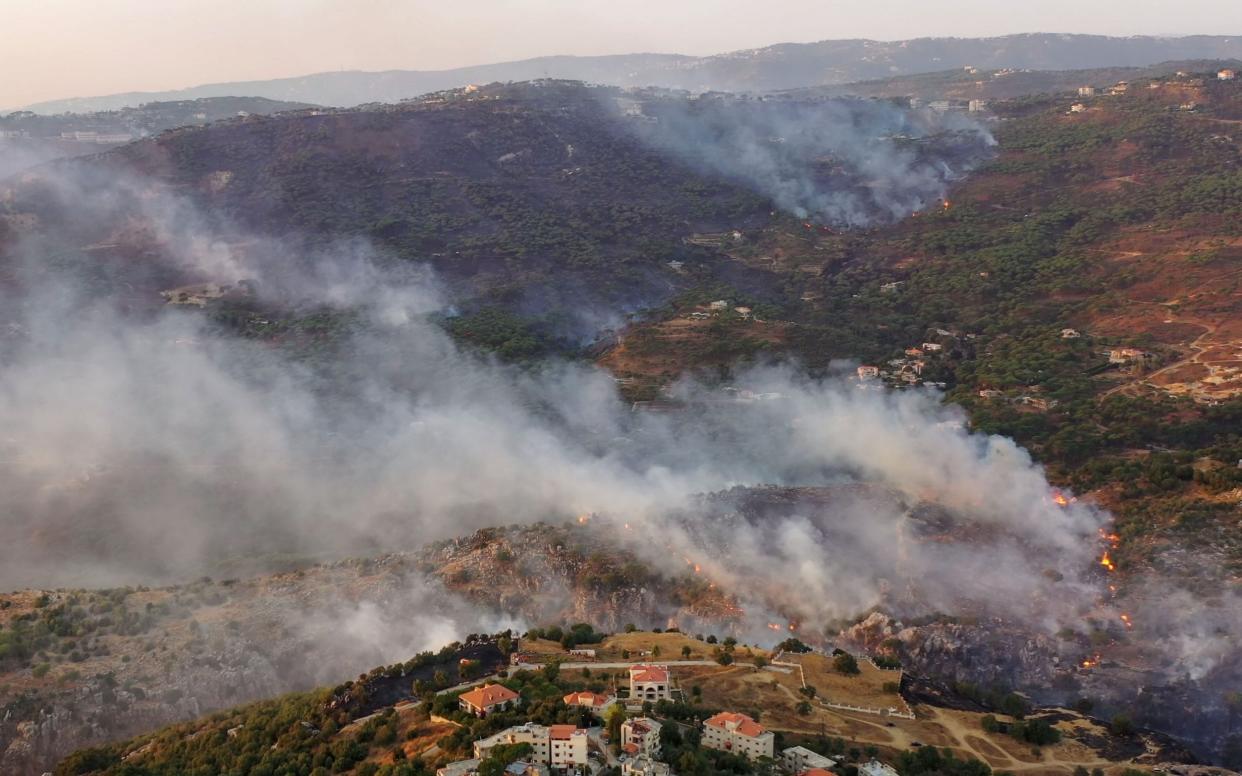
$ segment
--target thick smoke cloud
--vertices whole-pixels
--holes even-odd
[[[706,172],[740,182],[771,198],[778,207],[804,218],[851,227],[894,221],[935,204],[944,196],[950,184],[991,156],[995,142],[986,128],[961,114],[911,111],[883,101],[842,99],[813,102],[773,99],[746,99],[721,94],[690,101],[658,98],[641,103],[646,120],[633,116],[632,127],[640,138]]]
[[[20,282],[6,305],[5,369],[0,376],[0,477],[6,502],[0,585],[112,584],[175,579],[275,553],[325,557],[409,547],[485,526],[594,513],[675,549],[664,569],[681,574],[689,557],[725,583],[751,582],[756,607],[779,606],[808,621],[827,622],[887,601],[933,611],[989,605],[1028,613],[1032,590],[1054,620],[1084,596],[1099,515],[1081,506],[1056,507],[1040,468],[1010,440],[967,433],[962,416],[929,393],[864,392],[843,379],[810,380],[789,365],[753,370],[738,382],[766,398],[745,402],[693,381],[677,387],[686,411],[667,415],[636,412],[618,399],[612,378],[594,368],[565,363],[518,370],[460,351],[428,316],[446,306],[431,277],[351,243],[311,246],[230,234],[182,200],[123,176],[50,178],[50,194],[85,237],[96,224],[125,224],[95,245],[130,239],[151,247],[161,260],[134,266],[93,255],[66,259],[44,234],[21,241],[12,253]],[[156,289],[191,279],[247,288],[260,309],[349,312],[350,328],[325,361],[231,333],[205,313],[163,306]],[[842,486],[862,482],[884,497],[844,498],[752,519],[724,501],[703,500],[702,495],[741,486]],[[969,541],[928,541],[922,503],[939,504]]]

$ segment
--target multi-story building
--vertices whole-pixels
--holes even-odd
[[[545,726],[531,723],[509,728],[474,743],[474,756],[480,760],[485,759],[494,747],[502,745],[528,744],[531,748],[530,760],[557,769],[586,765],[588,761],[588,739],[587,732],[572,725],[559,725]]]
[[[672,696],[671,692],[670,675],[667,666],[659,665],[640,665],[631,666],[629,670],[630,680],[630,699],[638,701],[648,701],[671,700]]]
[[[661,751],[661,723],[646,717],[637,717],[623,721],[621,728],[621,739],[620,744],[623,752],[630,756],[645,755],[652,758],[660,757]]]
[[[709,748],[732,752],[753,760],[763,757],[773,758],[774,754],[774,735],[747,715],[734,712],[722,712],[704,721],[702,745]]]
[[[781,752],[781,763],[790,772],[796,774],[813,773],[817,770],[828,771],[836,765],[835,761],[804,747],[796,746],[787,748]]]

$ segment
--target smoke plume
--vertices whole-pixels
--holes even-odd
[[[774,98],[746,99],[728,95],[707,95],[697,100],[666,99],[624,100],[623,105],[641,105],[642,116],[631,115],[633,131],[645,141],[707,173],[742,183],[769,197],[777,206],[802,218],[854,227],[891,222],[923,209],[944,197],[949,185],[991,156],[995,141],[985,127],[961,114],[906,110],[890,102],[841,98],[814,103]],[[626,108],[633,115],[639,108]]]

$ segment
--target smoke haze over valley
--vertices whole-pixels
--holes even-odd
[[[790,742],[827,738],[819,712],[849,714],[834,736],[880,735],[902,776],[928,776],[901,753],[999,732],[1014,748],[961,750],[983,768],[1064,775],[1085,764],[1129,776],[1133,767],[1242,766],[1242,598],[1237,506],[1242,502],[1241,147],[1236,37],[1112,38],[1024,36],[789,44],[712,57],[645,55],[522,62],[440,73],[330,74],[262,85],[205,87],[133,108],[131,96],[55,103],[0,119],[0,583],[0,709],[0,773],[164,776],[153,762],[198,733],[162,733],[110,760],[90,750],[241,703],[326,685],[331,727],[304,713],[254,751],[289,752],[320,735],[319,766],[332,736],[390,716],[457,714],[452,685],[518,660],[563,658],[583,629],[722,635],[747,644],[747,702]],[[687,713],[643,709],[695,725],[721,702],[711,681],[735,656],[713,636],[677,681]],[[490,724],[463,715],[407,765],[405,748],[369,773],[408,776],[458,754]],[[870,673],[903,668],[866,707],[832,699],[852,652]],[[799,648],[837,668],[817,691],[767,659]],[[1087,67],[1144,67],[1141,83],[1115,83],[1044,93]],[[1023,739],[1026,712],[1057,724],[1066,741]],[[556,705],[571,680],[545,669],[538,704]],[[203,741],[222,748],[255,733],[239,723]],[[764,706],[767,691],[789,695],[790,719]],[[840,754],[839,776],[858,776],[862,755]]]

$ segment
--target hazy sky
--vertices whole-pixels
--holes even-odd
[[[595,54],[646,51],[706,54],[779,42],[851,37],[886,39],[947,35],[970,37],[1018,32],[1083,32],[1107,34],[1242,34],[1242,3],[1214,0],[872,0],[387,0],[0,0],[0,107],[15,107],[41,100],[122,92],[170,89],[212,82],[289,76],[336,69],[435,69],[552,54]]]

